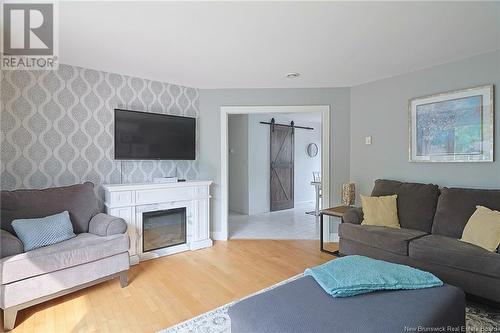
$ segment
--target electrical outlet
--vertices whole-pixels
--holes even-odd
[[[371,145],[372,143],[372,136],[366,136],[365,139],[365,144],[367,145]]]

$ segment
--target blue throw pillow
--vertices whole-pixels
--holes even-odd
[[[24,247],[24,251],[28,251],[45,246],[55,244],[74,237],[76,236],[72,226],[68,211],[64,211],[64,212],[42,218],[24,219],[17,219],[12,221],[12,226],[17,236],[22,242]]]

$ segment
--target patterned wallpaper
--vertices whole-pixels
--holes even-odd
[[[95,184],[141,182],[151,181],[153,177],[174,175],[176,171],[179,177],[195,180],[198,176],[198,161],[114,161],[113,108],[121,108],[194,117],[198,117],[199,94],[197,89],[61,64],[57,71],[2,71],[1,88],[1,135],[0,139],[1,189],[42,188],[91,181]],[[101,186],[96,186],[96,192],[102,192]],[[200,134],[197,130],[197,143]]]

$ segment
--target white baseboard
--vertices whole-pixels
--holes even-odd
[[[134,265],[138,264],[140,260],[139,261],[139,256],[137,255],[132,255],[134,256],[130,256],[130,265]]]
[[[195,250],[213,246],[213,243],[211,239],[207,239],[207,240],[192,242],[189,244],[190,250]]]
[[[221,232],[212,232],[211,235],[213,240],[223,241],[227,241],[227,239],[223,233]]]

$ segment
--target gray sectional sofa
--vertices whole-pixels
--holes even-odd
[[[92,183],[85,183],[71,186],[38,190],[1,191],[1,225],[0,294],[0,306],[4,311],[4,327],[8,330],[14,328],[17,311],[36,304],[114,277],[119,277],[122,287],[127,286],[127,271],[129,267],[129,238],[126,233],[127,225],[123,219],[107,215],[99,212],[98,202],[94,192]],[[43,217],[62,212],[68,210],[76,237],[51,245],[24,252],[23,244],[16,236],[11,224],[14,219]]]
[[[398,195],[398,213],[401,229],[394,229],[382,227],[361,225],[363,213],[361,208],[354,208],[347,211],[339,228],[339,250],[341,255],[350,255],[357,254],[416,267],[433,273],[449,284],[457,286],[469,294],[500,303],[500,254],[488,251],[474,245],[460,241],[463,230],[468,220],[479,204],[494,210],[500,210],[500,190],[491,190],[456,188],[440,188],[436,185],[430,184],[407,183],[390,180],[376,180],[371,196]]]

